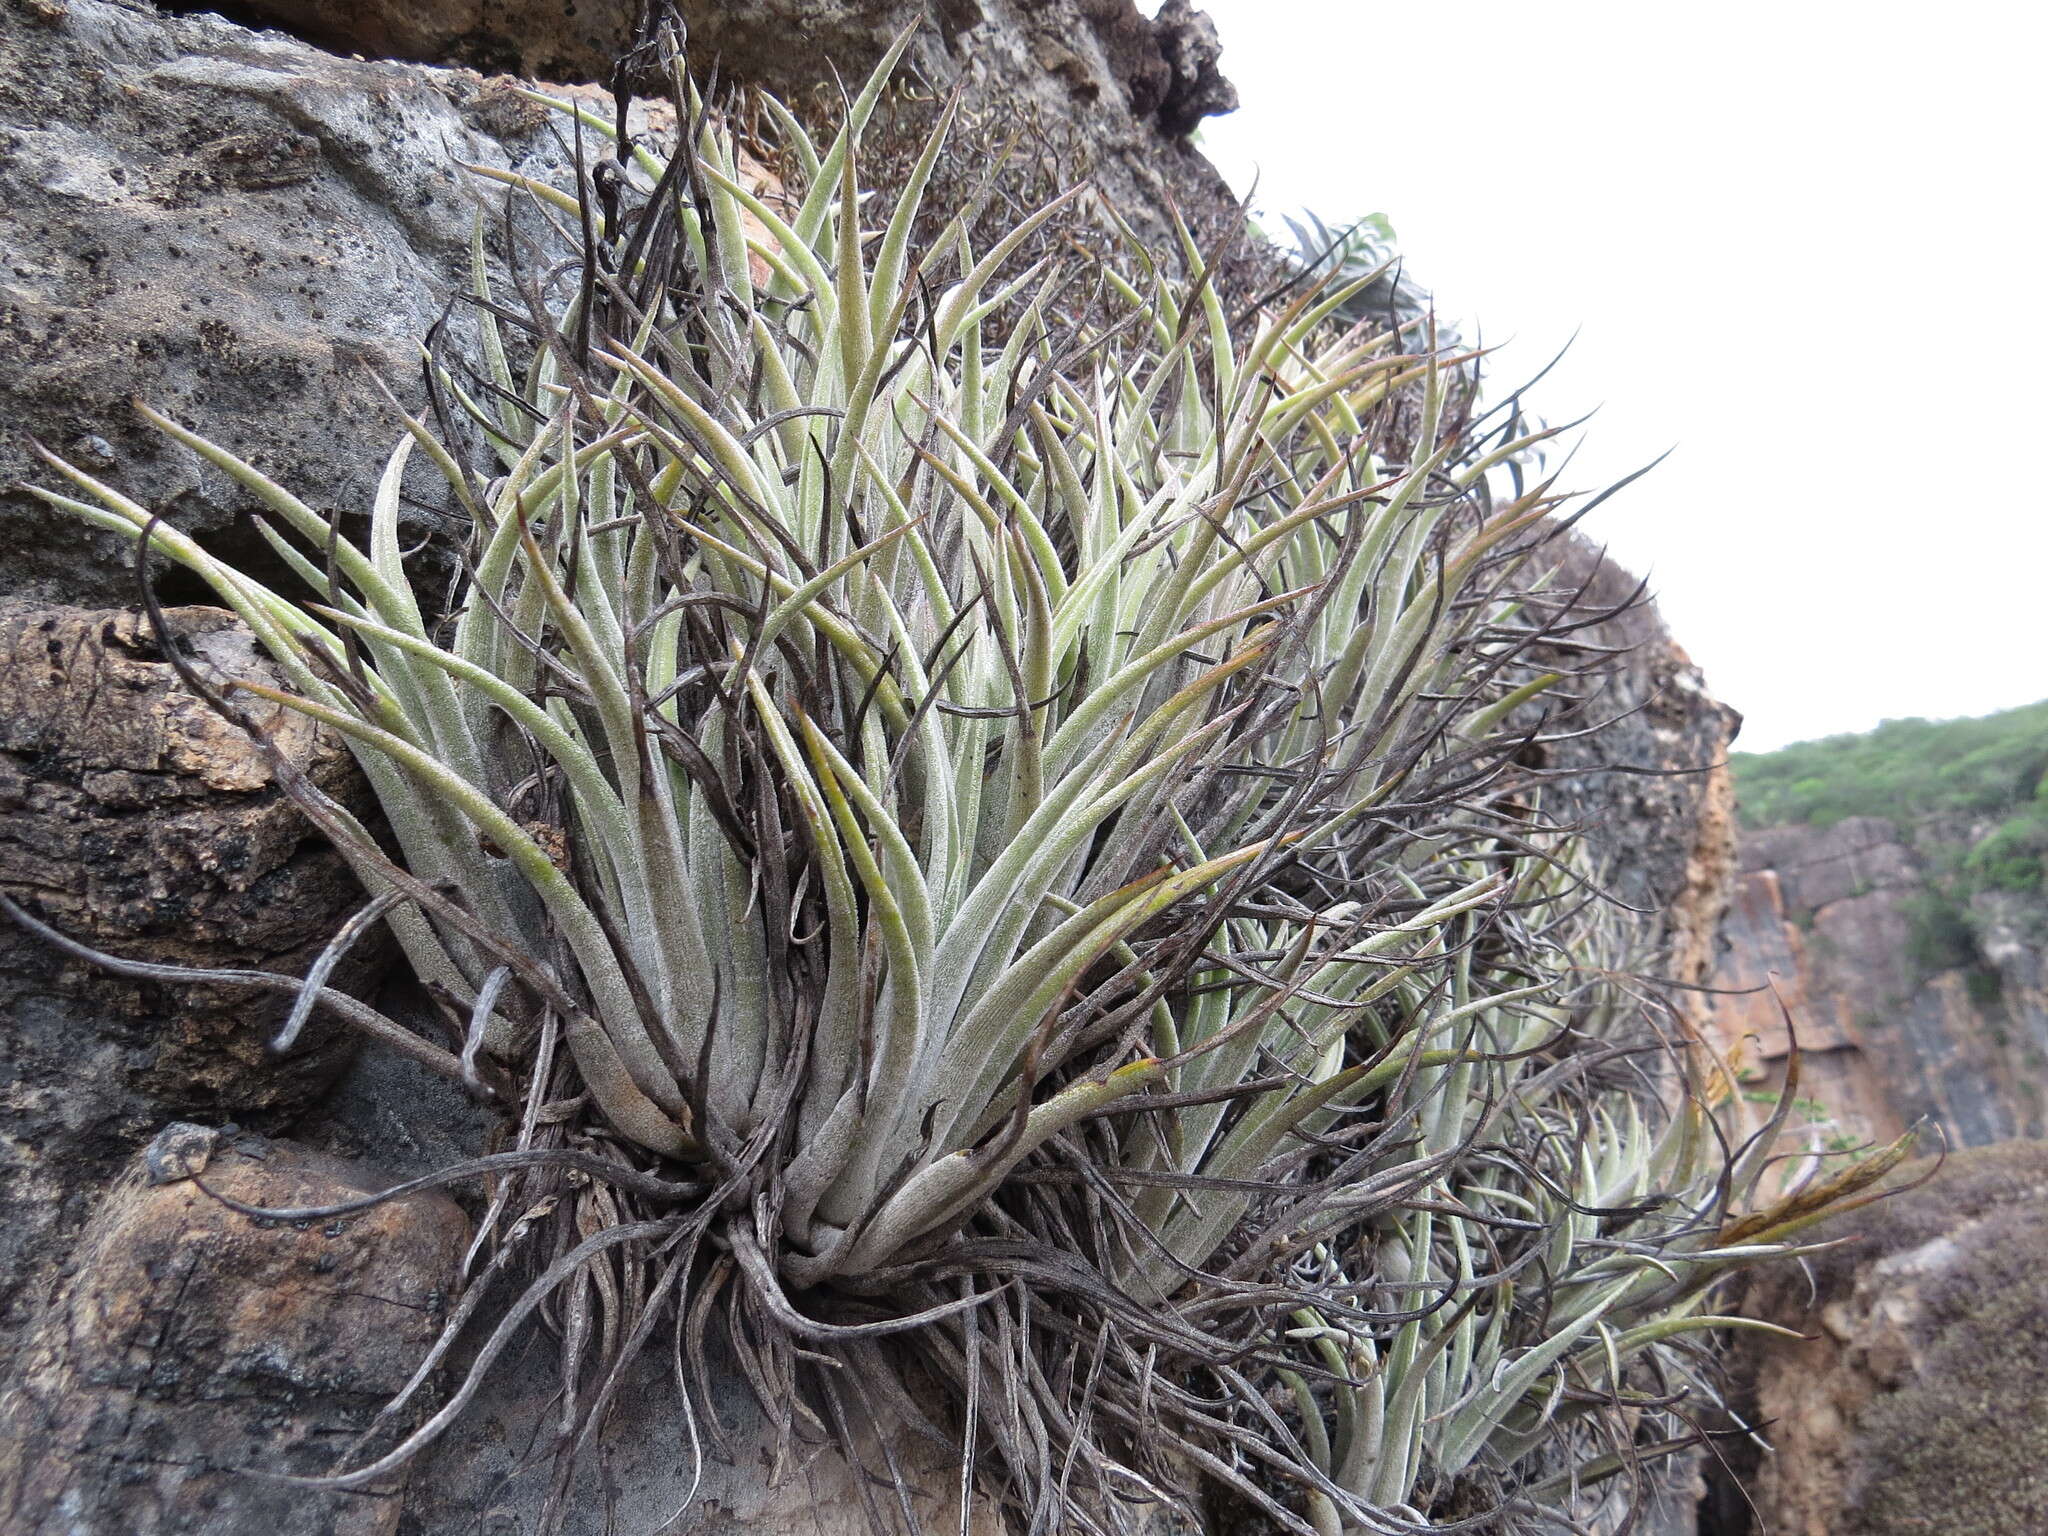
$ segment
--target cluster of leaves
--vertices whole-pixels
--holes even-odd
[[[406,417],[360,545],[246,462],[179,423],[150,417],[268,508],[263,534],[306,592],[268,588],[73,465],[44,500],[184,565],[255,631],[293,690],[185,676],[261,740],[265,710],[293,709],[346,738],[375,789],[401,858],[282,762],[281,781],[355,865],[372,897],[304,980],[281,1043],[323,1005],[504,1108],[503,1151],[444,1174],[491,1180],[464,1297],[408,1400],[530,1253],[542,1256],[445,1407],[394,1451],[333,1480],[367,1487],[442,1431],[529,1317],[561,1335],[559,1514],[579,1451],[622,1415],[624,1370],[666,1328],[679,1372],[675,1419],[693,1448],[727,1443],[705,1384],[707,1335],[720,1331],[791,1449],[885,1416],[957,1441],[982,1490],[1033,1531],[1123,1529],[1142,1503],[1192,1507],[1219,1486],[1295,1532],[1419,1531],[1453,1508],[1537,1523],[1676,1440],[1711,1389],[1700,1365],[1713,1285],[1861,1187],[1836,1183],[1746,1214],[1793,1090],[1759,1139],[1729,1150],[1702,1106],[1703,1063],[1627,982],[1628,931],[1541,811],[1529,719],[1586,616],[1542,579],[1544,486],[1496,506],[1486,473],[1535,441],[1471,413],[1474,390],[1422,323],[1340,319],[1382,273],[1306,283],[1235,334],[1195,239],[1182,242],[1183,281],[1131,242],[1128,272],[1092,258],[1009,263],[1077,194],[1020,216],[985,250],[966,211],[916,236],[950,108],[885,209],[864,195],[856,151],[893,56],[824,146],[767,100],[785,178],[766,178],[674,72],[683,139],[667,153],[568,103],[576,133],[611,135],[615,157],[580,196],[502,176],[558,222],[567,261],[534,260],[508,292],[475,261],[482,362],[431,361],[432,421]],[[324,987],[334,960],[382,920],[447,1018],[435,1041]],[[462,535],[453,611],[425,608],[398,526],[426,473]],[[450,423],[485,433],[495,462],[472,465]]]
[[[1291,239],[1290,259],[1301,271],[1327,274],[1344,287],[1365,279],[1344,303],[1342,314],[1347,321],[1399,326],[1419,322],[1431,313],[1430,299],[1409,277],[1399,259],[1393,227],[1384,214],[1372,214],[1335,229],[1311,211],[1284,220]],[[1440,329],[1439,344],[1449,344],[1449,333]]]

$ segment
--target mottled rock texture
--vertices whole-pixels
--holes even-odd
[[[446,313],[459,351],[468,317],[449,303],[464,286],[478,187],[461,160],[561,175],[562,147],[523,102],[473,74],[350,61],[207,17],[169,18],[99,0],[73,0],[53,22],[35,23],[11,0],[0,8],[0,308],[0,591],[92,605],[133,601],[131,558],[122,541],[53,514],[6,486],[50,475],[29,452],[37,440],[175,521],[207,546],[269,575],[278,567],[249,522],[253,497],[139,420],[128,403],[136,395],[245,456],[322,511],[364,509],[399,429],[373,375],[416,401],[420,341]],[[173,576],[164,589],[182,601],[200,595],[196,583]]]
[[[1746,1311],[1810,1335],[1804,1343],[1751,1342],[1740,1351],[1754,1387],[1748,1410],[1766,1421],[1770,1454],[1740,1441],[1725,1442],[1755,1508],[1724,1484],[1702,1524],[1702,1536],[1925,1536],[2006,1536],[2048,1530],[2048,1210],[2048,1142],[2020,1141],[1955,1153],[1924,1186],[1825,1225],[1817,1236],[1853,1239],[1796,1269],[1768,1272],[1754,1284]]]
[[[1782,998],[1803,1053],[1801,1095],[1811,1101],[1809,1116],[1845,1137],[1886,1139],[1924,1118],[1953,1146],[1980,1146],[2013,1136],[2039,1136],[2048,1122],[2048,1000],[2038,913],[2009,892],[1979,892],[1983,933],[1965,967],[1927,932],[1930,860],[1939,856],[1940,829],[1905,827],[1879,817],[1850,817],[1824,829],[1795,825],[1754,830],[1741,837],[1742,877],[1713,986],[1731,993],[1711,999],[1711,1025],[1716,1037],[1751,1075],[1753,1092],[1768,1093],[1781,1081],[1790,1041],[1778,1000]]]
[[[1150,19],[1130,0],[760,0],[748,5],[682,0],[679,6],[699,68],[797,95],[833,77],[858,83],[906,27],[920,30],[911,65],[929,82],[946,83],[1023,44],[1044,83],[1029,72],[981,73],[981,84],[1005,96],[1042,102],[1064,117],[1095,116],[1097,129],[1119,116],[1170,139],[1183,138],[1205,117],[1235,110],[1238,98],[1217,65],[1223,48],[1212,21],[1184,0],[1167,0]],[[286,31],[329,49],[380,58],[460,64],[554,81],[604,81],[639,37],[648,8],[639,0],[418,0],[234,0],[218,8],[238,20]]]
[[[142,962],[304,971],[362,895],[349,868],[286,801],[257,745],[183,689],[140,616],[0,600],[0,889],[57,928],[99,948]],[[177,987],[111,976],[0,920],[0,1271],[0,1341],[44,1295],[50,1267],[107,1176],[168,1117],[278,1126],[317,1102],[348,1064],[356,1042],[317,1018],[293,1054],[280,1060],[266,1049],[286,1004],[242,989]],[[170,609],[168,623],[203,669],[280,683],[247,631],[218,609]],[[352,764],[337,741],[282,713],[272,723],[280,748],[317,783],[368,813]],[[359,988],[377,974],[388,952],[380,939],[343,963],[339,984]]]
[[[64,523],[6,486],[39,475],[29,444],[42,441],[262,575],[276,564],[249,522],[253,498],[134,417],[132,395],[223,441],[324,512],[365,508],[397,430],[373,374],[417,405],[418,343],[440,321],[456,355],[466,355],[468,243],[477,210],[499,208],[461,162],[508,168],[564,185],[572,155],[552,116],[472,71],[344,59],[284,36],[253,33],[210,16],[165,17],[105,0],[0,0],[0,339],[0,590],[83,604],[127,601],[134,588],[115,538]],[[1063,0],[1010,7],[958,0],[925,19],[908,69],[941,87],[966,82],[965,134],[990,148],[1027,129],[1009,191],[1031,199],[1088,176],[1142,229],[1164,236],[1169,198],[1211,235],[1233,219],[1234,202],[1209,164],[1161,127],[1227,101],[1206,19],[1179,12],[1155,25],[1124,0]],[[518,68],[571,82],[602,79],[638,8],[597,0],[583,6],[252,5],[239,14],[364,52]],[[695,8],[699,52],[735,77],[764,80],[802,101],[862,76],[898,30],[925,13],[898,0],[775,0]],[[931,113],[911,91],[887,115],[906,139],[920,139]],[[955,158],[964,197],[992,161],[971,151]],[[198,589],[174,577],[168,591],[188,601]],[[431,503],[443,496],[426,473],[416,483]]]
[[[877,1514],[885,1530],[960,1532],[958,1451],[897,1429],[867,1442],[867,1469],[857,1472],[842,1456],[799,1444],[778,1459],[775,1440],[739,1370],[713,1345],[710,1367],[723,1432],[739,1452],[731,1460],[691,1444],[689,1427],[677,1411],[671,1364],[657,1356],[634,1371],[605,1444],[607,1467],[590,1469],[577,1488],[565,1523],[566,1536],[653,1532],[675,1536],[872,1536]],[[415,1466],[407,1487],[401,1536],[484,1531],[493,1536],[521,1536],[535,1529],[535,1513],[549,1480],[544,1433],[558,1413],[558,1380],[545,1348],[537,1348],[486,1383],[470,1414]],[[978,1495],[969,1505],[968,1536],[1014,1536],[1015,1528]],[[918,1527],[907,1526],[885,1481],[889,1454],[906,1473]]]
[[[275,1474],[322,1475],[405,1383],[439,1327],[468,1230],[462,1212],[440,1195],[414,1195],[348,1218],[296,1223],[258,1222],[214,1200],[190,1179],[157,1184],[140,1162],[119,1175],[78,1243],[64,1284],[29,1340],[0,1413],[0,1527],[19,1536],[391,1536],[399,1527],[402,1478],[353,1492],[317,1492],[278,1481]],[[222,1146],[202,1172],[208,1188],[249,1205],[287,1207],[341,1203],[380,1187],[361,1172],[287,1144],[245,1135]]]
[[[1612,614],[1577,631],[1570,646],[1540,661],[1567,674],[1565,682],[1540,704],[1546,741],[1529,751],[1529,765],[1543,772],[1546,810],[1585,833],[1612,893],[1647,915],[1649,939],[1638,965],[1691,987],[1706,981],[1734,867],[1736,826],[1726,756],[1741,717],[1708,694],[1704,679],[1633,578],[1582,537],[1570,532],[1545,545],[1537,560],[1553,569],[1552,591],[1577,594],[1576,608],[1584,618]],[[1692,1012],[1690,994],[1676,992],[1672,1001]]]

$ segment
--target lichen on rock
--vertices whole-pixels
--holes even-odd
[[[1736,1471],[1745,1475],[1757,1517],[1752,1528],[1741,1499],[1724,1494],[1711,1536],[1743,1536],[1751,1528],[1784,1536],[2011,1536],[2048,1527],[2048,1303],[2048,1142],[2017,1141],[1956,1152],[1938,1169],[1926,1163],[1904,1172],[1928,1179],[1922,1186],[1823,1226],[1813,1237],[1845,1241],[1809,1261],[1810,1271],[1773,1274],[1754,1282],[1746,1311],[1808,1334],[1803,1344],[1769,1339],[1742,1345],[1740,1365],[1753,1383],[1750,1407],[1773,1451],[1737,1450]]]

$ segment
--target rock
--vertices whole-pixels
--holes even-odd
[[[2041,1071],[2048,1052],[2048,1003],[2033,912],[2004,892],[1984,892],[1986,949],[1958,957],[1929,928],[1929,878],[1943,838],[1864,815],[1823,828],[1792,825],[1751,830],[1741,836],[1741,883],[1712,985],[1727,994],[1710,999],[1705,1020],[1718,1044],[1748,1071],[1752,1095],[1768,1098],[1781,1082],[1789,1043],[1776,1000],[1762,988],[1774,975],[1804,1053],[1801,1094],[1826,1134],[1849,1140],[1888,1140],[1913,1121],[1926,1119],[1952,1147],[1983,1145],[2048,1129],[2048,1088]]]
[[[1760,1271],[1744,1310],[1809,1335],[1801,1344],[1749,1335],[1737,1361],[1771,1453],[1727,1441],[1756,1511],[1724,1486],[1701,1527],[1702,1536],[1896,1536],[1937,1531],[1946,1536],[2007,1536],[2048,1526],[2048,1246],[2048,1142],[2017,1141],[1953,1154],[1926,1185],[1824,1225],[1817,1236],[1855,1239],[1798,1267]]]
[[[127,958],[178,965],[242,966],[301,974],[362,895],[349,868],[285,800],[257,746],[181,686],[139,615],[0,600],[0,889],[64,933]],[[237,989],[176,986],[113,977],[0,919],[0,1082],[0,1336],[20,1319],[24,1299],[105,1178],[169,1114],[274,1126],[316,1102],[348,1064],[355,1038],[317,1016],[295,1051],[280,1060],[267,1047],[287,1000]],[[195,608],[169,610],[170,627],[203,662],[233,675],[281,681],[231,614]],[[271,722],[282,749],[322,787],[368,814],[367,792],[339,741],[282,712]],[[391,952],[380,937],[343,961],[338,984],[358,991],[372,982]]]
[[[677,1403],[671,1365],[658,1350],[631,1371],[623,1399],[635,1408],[605,1440],[606,1475],[589,1468],[567,1510],[561,1536],[611,1536],[614,1532],[707,1536],[873,1536],[867,1495],[878,1498],[887,1530],[903,1529],[886,1482],[886,1462],[880,1440],[865,1438],[870,1473],[862,1474],[836,1451],[798,1443],[787,1457],[778,1457],[776,1437],[737,1367],[714,1339],[708,1355],[717,1412],[736,1454],[729,1460],[701,1442],[695,1450]],[[538,1529],[536,1512],[547,1481],[544,1429],[559,1410],[557,1378],[548,1351],[536,1350],[487,1381],[469,1413],[421,1458],[404,1497],[406,1536],[481,1531],[494,1536],[527,1536]],[[918,1531],[960,1532],[958,1450],[897,1430],[887,1445],[910,1482]],[[1014,1536],[1017,1529],[977,1495],[965,1529],[973,1536]]]
[[[1238,93],[1217,67],[1223,48],[1213,21],[1183,0],[1163,0],[1154,25],[1170,74],[1156,115],[1162,131],[1172,138],[1185,138],[1205,117],[1228,114],[1239,107]]]
[[[1708,694],[1703,678],[1646,597],[1580,632],[1535,663],[1576,675],[1540,703],[1549,740],[1530,751],[1528,766],[1543,771],[1545,804],[1553,818],[1584,831],[1611,893],[1647,915],[1647,939],[1636,965],[1690,986],[1704,981],[1712,965],[1714,935],[1727,902],[1736,851],[1733,795],[1724,760],[1741,717]],[[1553,591],[1581,593],[1575,609],[1587,618],[1614,610],[1636,594],[1638,581],[1574,531],[1537,554],[1537,569],[1554,569]],[[1674,1002],[1690,1009],[1688,996],[1676,993]]]
[[[415,396],[419,341],[441,320],[454,356],[469,356],[468,243],[476,211],[501,205],[460,163],[483,163],[567,185],[571,155],[546,110],[467,70],[352,61],[207,16],[161,17],[107,0],[80,0],[31,24],[0,27],[0,274],[0,590],[95,606],[130,600],[130,554],[116,538],[63,520],[5,486],[49,475],[28,452],[32,440],[67,453],[149,507],[166,509],[207,548],[269,580],[280,567],[251,524],[248,494],[135,418],[132,395],[222,441],[321,510],[360,516],[399,430],[371,375]],[[1011,6],[948,0],[915,50],[914,70],[942,87],[963,78],[992,149],[1028,121],[1039,144],[1059,144],[1056,168],[1028,152],[1014,157],[1012,193],[1042,197],[1085,175],[1147,236],[1165,236],[1169,200],[1211,241],[1236,220],[1236,202],[1206,160],[1164,136],[1158,113],[1221,109],[1211,29],[1193,15],[1158,33],[1128,0],[1066,0]],[[276,4],[255,13],[335,46],[512,67],[573,80],[600,80],[638,5],[596,0],[574,7],[385,4]],[[804,99],[860,77],[919,6],[899,0],[763,0],[763,4],[689,6],[700,55]],[[890,113],[907,139],[921,141],[931,110],[906,96]],[[954,195],[975,190],[986,164],[963,148]],[[202,595],[189,577],[170,575],[161,588],[178,602]],[[413,488],[436,507],[447,494],[423,465]],[[1234,285],[1248,289],[1270,269],[1259,260]]]
[[[205,1171],[220,1141],[220,1133],[215,1129],[184,1122],[174,1122],[157,1135],[143,1151],[144,1176],[151,1185],[162,1185],[194,1178]]]
[[[1711,980],[1718,993],[1704,998],[1700,1010],[1704,1027],[1733,1069],[1747,1102],[1749,1124],[1762,1124],[1782,1085],[1795,1031],[1800,1057],[1799,1097],[1810,1107],[1792,1125],[1797,1132],[1852,1142],[1890,1143],[1909,1124],[1886,1085],[1874,1076],[1862,1036],[1840,1008],[1823,1005],[1810,991],[1815,975],[1804,930],[1787,918],[1779,875],[1770,869],[1739,875],[1723,929],[1724,949]]]
[[[456,64],[553,81],[603,80],[614,57],[632,42],[635,23],[644,7],[639,0],[580,0],[569,6],[554,0],[313,0],[242,0],[237,14],[254,24],[281,29],[331,51],[373,58]]]
[[[1815,913],[1835,902],[1860,897],[1879,890],[1901,890],[1919,885],[1918,864],[1902,845],[1895,825],[1877,817],[1849,817],[1827,828],[1795,826],[1757,829],[1744,839],[1742,855],[1745,868],[1777,871],[1787,910]]]
[[[317,1223],[265,1223],[231,1211],[189,1180],[157,1185],[138,1161],[109,1188],[79,1244],[66,1283],[36,1327],[0,1416],[0,1525],[17,1536],[224,1536],[390,1536],[397,1529],[402,1478],[354,1494],[310,1490],[277,1481],[277,1474],[322,1475],[413,1373],[438,1331],[468,1230],[453,1202],[436,1195],[411,1196],[354,1216]],[[383,1186],[366,1171],[317,1157],[288,1143],[243,1136],[222,1151],[204,1173],[208,1188],[247,1204],[283,1207],[340,1203]]]
[[[247,519],[254,501],[220,474],[142,423],[128,403],[136,395],[239,452],[322,509],[361,515],[400,428],[371,379],[379,373],[403,393],[419,376],[418,345],[464,287],[478,184],[457,162],[482,162],[560,178],[566,162],[555,137],[505,115],[503,96],[473,74],[344,61],[287,39],[253,34],[213,17],[167,18],[100,0],[79,0],[50,25],[0,27],[0,257],[0,591],[95,605],[133,601],[132,555],[123,541],[59,516],[6,486],[51,477],[28,450],[38,440],[174,519],[204,544],[271,580],[280,568]],[[191,577],[171,576],[161,586],[176,602],[202,595]],[[469,319],[458,306],[448,332],[461,353]],[[483,125],[524,137],[501,143]],[[434,504],[430,474],[417,487]]]
[[[917,57],[933,78],[944,78],[996,35],[1024,30],[1039,41],[1037,62],[1093,102],[1107,80],[1118,85],[1129,114],[1172,138],[1184,137],[1202,118],[1236,110],[1237,94],[1217,66],[1223,48],[1212,20],[1182,0],[1168,0],[1150,20],[1129,0],[1053,0],[1052,4],[1006,5],[1000,0],[760,0],[745,5],[681,0],[696,67],[796,94],[836,79],[855,82],[878,61],[905,26],[924,25],[932,35]],[[376,58],[463,65],[562,82],[607,82],[617,59],[634,45],[645,6],[638,0],[589,0],[567,7],[544,0],[429,0],[416,4],[393,0],[243,0],[240,15],[327,48]],[[1062,38],[1076,46],[1063,53],[1041,41]]]

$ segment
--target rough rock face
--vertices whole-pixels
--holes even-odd
[[[2020,1141],[1954,1154],[1929,1184],[1823,1226],[1820,1238],[1855,1235],[1855,1241],[1809,1260],[1811,1280],[1797,1268],[1762,1273],[1744,1310],[1810,1335],[1803,1344],[1771,1339],[1742,1347],[1755,1392],[1748,1410],[1765,1420],[1773,1453],[1759,1456],[1753,1443],[1727,1441],[1756,1513],[1731,1487],[1721,1487],[1701,1527],[1702,1536],[1895,1536],[1938,1531],[1947,1536],[2006,1536],[2048,1528],[2048,1258],[2048,1142]]]
[[[1778,871],[1762,870],[1740,875],[1723,928],[1725,949],[1711,983],[1724,992],[1707,999],[1706,1010],[1713,1035],[1749,1093],[1761,1102],[1781,1087],[1792,1040],[1778,1007],[1781,999],[1792,1020],[1800,1052],[1800,1095],[1813,1105],[1825,1105],[1840,1134],[1889,1143],[1907,1125],[1886,1084],[1875,1074],[1857,1036],[1843,1024],[1836,1007],[1818,1006],[1810,990],[1814,978],[1804,930],[1788,920]],[[1767,1112],[1760,1102],[1753,1119]]]
[[[470,71],[354,61],[204,16],[166,18],[105,0],[6,0],[0,38],[0,332],[10,346],[0,394],[0,590],[93,605],[130,599],[129,561],[114,537],[68,524],[52,539],[53,515],[5,486],[48,476],[28,451],[32,439],[64,454],[261,575],[276,565],[248,521],[252,498],[138,421],[127,402],[135,395],[232,447],[322,511],[364,508],[398,429],[371,376],[413,397],[419,342],[442,317],[461,352],[471,223],[484,201],[460,162],[489,164],[564,185],[571,157],[549,114]],[[1183,126],[1231,99],[1217,71],[1212,27],[1183,7],[1156,25],[1124,0],[1002,6],[955,0],[919,38],[916,68],[941,85],[963,77],[984,112],[1058,135],[1070,178],[1082,163],[1138,226],[1162,232],[1169,194],[1204,228],[1227,217],[1235,204],[1207,162],[1166,135],[1162,112]],[[479,6],[270,4],[245,13],[359,51],[523,67],[570,81],[601,79],[638,6],[603,0],[579,7]],[[701,6],[692,20],[701,42],[730,71],[802,93],[860,75],[920,8],[894,0],[778,0],[751,6]]]
[[[1774,973],[1804,1054],[1801,1094],[1846,1137],[1888,1139],[1916,1119],[1928,1118],[1952,1146],[1973,1146],[2042,1133],[2048,1108],[2048,998],[2039,943],[2029,936],[2029,913],[2015,910],[1987,924],[1992,939],[1979,950],[1992,972],[1947,964],[1925,934],[1926,853],[1887,819],[1853,816],[1825,829],[1789,825],[1747,833],[1741,841],[1742,879],[1714,986],[1732,991],[1761,987]],[[1726,1051],[1752,1070],[1759,1093],[1775,1088],[1790,1044],[1776,1003],[1768,991],[1712,998],[1711,1027]],[[1996,904],[2004,894],[1990,891],[1977,899]]]
[[[463,283],[476,198],[458,159],[544,171],[557,148],[473,75],[351,62],[205,17],[170,19],[97,0],[77,0],[40,25],[9,8],[0,27],[0,206],[0,331],[8,345],[0,380],[0,485],[51,476],[28,452],[37,439],[262,574],[276,566],[247,520],[253,498],[139,421],[127,403],[136,395],[241,453],[322,510],[365,508],[399,427],[372,380],[380,374],[402,390],[418,375],[418,346]],[[0,589],[89,605],[133,601],[131,557],[116,538],[61,519],[15,492],[0,490]],[[525,126],[523,152],[473,125]]]
[[[1535,750],[1530,766],[1544,771],[1546,804],[1558,819],[1583,829],[1603,865],[1611,893],[1652,916],[1653,950],[1639,961],[1686,986],[1703,983],[1712,967],[1714,937],[1727,901],[1735,853],[1734,793],[1724,762],[1741,717],[1709,696],[1702,676],[1649,602],[1642,601],[1574,636],[1576,649],[1545,664],[1583,672],[1587,681],[1561,689],[1562,708],[1547,702],[1546,734],[1563,738]],[[1566,536],[1558,553],[1539,557],[1555,567],[1554,590],[1582,592],[1576,607],[1589,617],[1616,608],[1636,593],[1637,581],[1575,532]],[[1687,993],[1674,1000],[1690,1011]]]
[[[232,0],[221,6],[179,5],[180,10],[212,9],[247,25],[280,29],[337,53],[384,59],[471,65],[480,69],[556,81],[602,80],[615,56],[630,46],[642,7],[638,0],[581,0],[572,6],[546,0]]]
[[[740,5],[681,0],[692,47],[704,67],[786,91],[804,91],[838,75],[857,82],[906,26],[926,29],[915,58],[929,79],[947,81],[984,53],[1004,50],[1018,37],[1026,38],[1036,65],[1067,91],[1066,115],[1103,103],[1177,140],[1205,117],[1234,110],[1237,96],[1217,68],[1221,47],[1213,22],[1183,0],[1168,0],[1150,20],[1129,0],[1057,0],[1007,4],[1002,0],[766,0]],[[238,0],[221,8],[238,20],[285,30],[326,48],[381,58],[460,64],[557,81],[603,81],[635,41],[648,7],[639,0],[583,0],[573,7],[541,0],[367,0]],[[1029,77],[1010,75],[1002,87],[1007,95],[1031,94]]]
[[[880,1495],[885,1529],[904,1529],[884,1482],[886,1464],[879,1441],[870,1443],[871,1475],[858,1472],[840,1455],[799,1446],[778,1467],[774,1437],[738,1370],[713,1351],[710,1357],[721,1423],[738,1456],[694,1455],[666,1360],[652,1359],[634,1373],[606,1449],[609,1475],[586,1474],[568,1511],[564,1536],[651,1532],[678,1536],[873,1536],[867,1497]],[[548,1480],[545,1460],[532,1454],[557,1409],[558,1381],[543,1349],[526,1364],[508,1367],[486,1383],[470,1412],[414,1468],[405,1493],[404,1536],[475,1532],[519,1536],[534,1529],[534,1512]],[[958,1450],[897,1431],[888,1445],[913,1486],[912,1507],[924,1532],[960,1531]],[[970,1505],[967,1536],[1013,1536],[1015,1528],[979,1496]]]
[[[401,1478],[358,1492],[308,1491],[260,1474],[320,1475],[404,1384],[437,1331],[467,1233],[467,1221],[448,1199],[421,1194],[323,1223],[260,1223],[225,1207],[180,1173],[201,1170],[209,1188],[246,1204],[281,1207],[338,1204],[380,1187],[360,1172],[290,1145],[248,1136],[231,1141],[206,1162],[203,1147],[170,1169],[142,1158],[113,1184],[78,1244],[63,1291],[43,1314],[0,1413],[0,1525],[17,1536],[183,1536],[260,1531],[269,1536],[393,1536],[400,1517]]]
[[[63,932],[130,959],[184,965],[245,966],[302,974],[362,894],[350,870],[285,800],[255,744],[182,688],[138,616],[0,601],[0,889]],[[75,1227],[104,1177],[171,1115],[276,1125],[316,1102],[348,1064],[355,1040],[316,1019],[293,1056],[280,1060],[266,1050],[284,1003],[243,989],[174,987],[110,976],[0,921],[0,1240],[0,1323],[16,1327],[39,1294],[57,1239]],[[172,609],[166,617],[198,659],[225,674],[280,681],[245,630],[216,609]],[[339,743],[288,715],[273,723],[280,747],[319,784],[346,799],[357,797],[353,767]],[[384,963],[380,941],[344,962],[338,984],[360,988]]]

